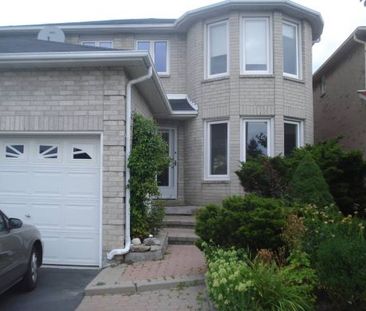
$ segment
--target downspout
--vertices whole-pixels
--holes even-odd
[[[125,169],[126,173],[125,180],[125,239],[124,248],[118,249],[114,249],[107,253],[107,259],[111,260],[117,255],[123,255],[129,252],[131,246],[130,227],[130,191],[129,186],[130,174],[130,170],[128,166],[128,161],[131,151],[131,139],[132,99],[132,86],[139,83],[151,78],[153,73],[152,66],[150,66],[147,74],[136,79],[132,80],[127,83],[126,92],[126,130],[125,143],[126,147],[125,158]]]

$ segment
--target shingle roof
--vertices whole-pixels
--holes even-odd
[[[169,99],[169,102],[173,111],[195,111],[195,110],[188,101],[188,99],[187,98],[181,99]]]
[[[0,37],[0,53],[26,53],[49,52],[64,52],[103,51],[110,51],[111,49],[95,47],[64,43],[49,41],[40,40],[34,39],[18,38],[4,37]]]

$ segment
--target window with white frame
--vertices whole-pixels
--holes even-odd
[[[207,25],[207,77],[212,77],[216,76],[225,75],[228,73],[228,25],[227,21],[223,21]]]
[[[113,42],[111,41],[82,41],[81,44],[87,46],[97,47],[106,48],[113,48]]]
[[[242,66],[241,70],[243,74],[268,74],[272,72],[271,55],[271,33],[269,17],[244,17],[242,25]]]
[[[302,121],[290,120],[285,120],[284,125],[284,155],[286,156],[290,155],[295,148],[300,148],[303,144],[303,123]]]
[[[206,148],[206,161],[205,166],[206,172],[205,174],[208,179],[229,179],[228,164],[228,146],[229,136],[228,121],[214,121],[212,122],[206,122],[206,140],[205,144]]]
[[[136,48],[137,50],[148,51],[150,54],[154,62],[155,66],[156,69],[159,74],[169,74],[168,61],[168,41],[166,40],[138,40],[136,43]]]
[[[294,23],[288,22],[287,21],[283,23],[283,61],[284,75],[289,77],[300,78],[300,54],[299,25]]]
[[[271,119],[243,119],[243,129],[242,160],[245,161],[251,158],[255,158],[259,156],[272,156],[271,147]]]

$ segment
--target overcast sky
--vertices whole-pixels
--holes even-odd
[[[9,25],[34,24],[113,19],[136,18],[144,18],[148,17],[159,18],[176,18],[182,15],[185,11],[193,9],[220,1],[221,0],[103,0],[101,1],[93,0],[2,0],[0,14],[0,26]],[[313,68],[317,69],[351,33],[357,26],[366,25],[366,8],[357,0],[294,0],[296,2],[320,12],[325,22],[325,26],[321,42],[314,45],[313,52]]]

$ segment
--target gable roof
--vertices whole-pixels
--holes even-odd
[[[336,50],[316,71],[313,75],[313,83],[320,81],[321,77],[331,68],[338,62],[342,60],[347,53],[355,47],[366,43],[366,26],[360,26],[355,29],[351,34]]]
[[[0,37],[0,53],[25,53],[48,52],[57,52],[96,51],[110,51],[110,49],[72,44],[62,43],[58,42],[41,40],[35,39],[22,38]]]
[[[290,16],[302,19],[308,20],[312,27],[313,41],[318,40],[323,30],[323,20],[320,13],[288,0],[227,0],[196,9],[188,11],[177,19],[127,19],[70,23],[46,24],[57,26],[66,32],[76,32],[80,33],[97,32],[125,31],[142,32],[186,32],[190,25],[198,20],[212,17],[218,14],[224,14],[233,10],[243,10],[252,11],[265,10],[269,11],[278,10]],[[0,33],[18,32],[16,33],[37,32],[47,25],[26,25],[22,26],[6,26],[0,27]]]

